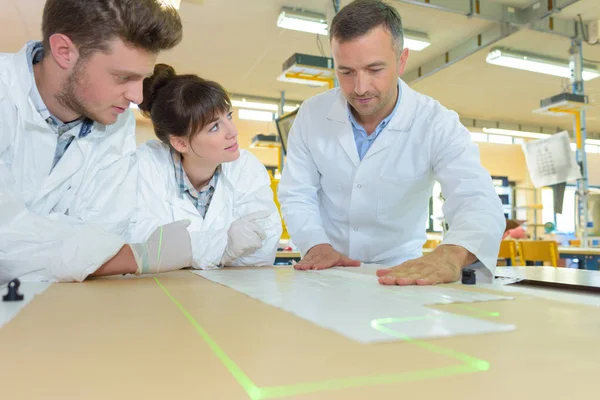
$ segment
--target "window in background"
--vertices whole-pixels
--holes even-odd
[[[484,133],[471,132],[471,137],[473,142],[487,142],[488,140],[488,135]]]
[[[562,214],[557,214],[554,217],[554,207],[553,190],[550,188],[542,188],[542,203],[543,207],[542,214],[542,223],[549,222],[555,222],[555,230],[566,233],[575,231],[575,196],[576,188],[573,186],[567,186],[565,190]]]
[[[238,115],[239,119],[244,120],[249,120],[269,122],[273,121],[276,117],[274,113],[266,111],[262,111],[245,109],[238,109]]]
[[[521,138],[514,137],[513,140],[513,144],[517,145],[521,145],[524,144],[524,140],[525,139]]]
[[[563,202],[563,214],[556,214],[556,230],[563,232],[575,232],[575,196],[576,188],[573,186],[567,186],[565,190],[565,196]]]
[[[442,207],[444,202],[440,199],[441,191],[441,187],[440,183],[436,181],[434,184],[432,192],[432,197],[430,213],[430,218],[432,221],[432,232],[442,232],[442,221],[438,217],[444,216],[443,215]],[[428,222],[428,227],[430,226]]]
[[[501,135],[497,135],[489,134],[488,136],[488,140],[490,143],[505,144],[512,144],[513,142],[513,137],[509,136]]]
[[[542,207],[543,205],[542,214],[542,219],[541,223],[543,224],[547,222],[555,223],[554,204],[553,193],[553,189],[549,188],[542,188],[541,194],[542,196]]]

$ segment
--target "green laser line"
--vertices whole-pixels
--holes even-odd
[[[247,393],[251,400],[261,400],[285,397],[322,391],[337,390],[347,388],[421,380],[444,377],[467,373],[486,371],[490,368],[490,363],[453,350],[439,346],[420,340],[416,340],[383,326],[383,324],[394,322],[403,322],[427,318],[430,316],[418,317],[392,318],[373,320],[371,324],[373,328],[434,353],[452,358],[465,363],[461,365],[393,374],[384,374],[373,376],[362,376],[278,386],[265,387],[259,388],[215,342],[188,311],[170,293],[155,276],[154,279],[168,297],[184,315],[235,379]],[[494,314],[487,312],[470,307],[483,313]]]
[[[392,330],[381,325],[378,320],[374,320],[371,324],[375,329],[408,342],[435,353],[443,355],[462,361],[479,371],[484,371],[490,369],[490,364],[486,361],[475,358],[463,353],[457,352],[451,349],[441,347],[425,341],[413,339],[396,331]]]
[[[160,230],[160,234],[158,250],[157,259],[156,264],[157,262],[157,267],[159,264],[162,247],[163,233],[163,228],[161,225]]]
[[[258,400],[262,398],[259,396],[260,390],[252,381],[235,363],[210,337],[208,334],[195,319],[170,293],[160,282],[155,276],[155,280],[168,297],[180,310],[219,359],[253,400]]]
[[[492,312],[488,311],[475,307],[469,306],[462,304],[455,304],[459,307],[467,310],[474,311],[478,313],[476,316],[478,317],[481,316],[496,317],[500,316],[500,312]]]
[[[363,376],[297,384],[281,386],[267,387],[260,388],[261,400],[294,396],[322,391],[345,389],[357,387],[416,381],[476,372],[481,370],[472,366],[463,364],[454,366],[394,374],[385,374],[374,376]]]

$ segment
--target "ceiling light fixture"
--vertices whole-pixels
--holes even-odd
[[[281,28],[317,34],[325,36],[328,34],[328,29],[326,16],[322,14],[306,10],[283,7],[277,19],[277,26]]]
[[[529,71],[566,78],[571,78],[571,72],[568,61],[545,56],[516,51],[510,50],[505,48],[497,47],[492,49],[486,58],[486,61],[491,64]],[[588,64],[584,64],[583,77],[584,81],[590,80],[600,76],[600,71],[595,66]]]
[[[320,13],[306,10],[287,7],[283,7],[277,19],[277,26],[281,28],[311,33],[327,36],[329,32],[326,16]],[[415,31],[404,29],[404,46],[411,50],[420,51],[429,46],[431,43],[427,34]]]
[[[414,51],[420,51],[430,46],[431,43],[427,34],[415,31],[404,29],[404,47]]]

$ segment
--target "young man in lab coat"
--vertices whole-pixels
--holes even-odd
[[[29,42],[16,54],[0,54],[0,285],[16,277],[32,280],[81,281],[90,275],[157,272],[189,265],[191,261],[190,241],[184,222],[170,224],[157,231],[146,243],[126,245],[123,236],[135,203],[135,186],[129,179],[136,180],[130,167],[135,149],[135,119],[128,109],[130,104],[142,102],[142,80],[152,74],[158,52],[174,47],[182,38],[181,22],[175,9],[162,7],[156,0],[48,0],[45,5],[42,24],[43,42]]]
[[[330,39],[339,87],[305,101],[300,108],[289,137],[287,159],[279,189],[279,198],[284,218],[292,239],[304,256],[295,269],[321,269],[337,266],[357,266],[362,263],[376,263],[392,267],[376,271],[380,283],[394,285],[433,284],[457,281],[464,267],[479,261],[475,266],[480,272],[477,279],[491,279],[496,263],[499,246],[505,223],[500,201],[494,190],[489,173],[481,166],[477,147],[471,141],[469,131],[460,124],[458,115],[440,105],[437,101],[416,92],[398,78],[404,71],[409,54],[408,49],[404,49],[401,18],[395,8],[378,0],[357,0],[344,7],[331,22]],[[435,180],[440,182],[446,200],[443,210],[450,227],[441,245],[428,255],[422,257],[422,246],[426,239],[425,227],[428,216],[428,203]]]

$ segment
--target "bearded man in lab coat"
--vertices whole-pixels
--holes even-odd
[[[135,203],[135,171],[130,170],[135,149],[135,120],[129,108],[130,103],[141,103],[143,79],[152,74],[158,52],[174,47],[182,38],[181,21],[175,9],[163,7],[157,0],[48,0],[44,7],[42,27],[43,42],[29,42],[16,54],[0,54],[0,285],[18,276],[26,280],[81,281],[90,275],[157,272],[179,268],[191,264],[191,248],[185,222],[168,224],[145,243],[126,245],[123,237]]]
[[[304,256],[295,269],[321,269],[337,266],[358,266],[362,263],[374,263],[392,267],[376,271],[379,283],[392,285],[435,284],[459,280],[463,267],[470,266],[480,271],[477,279],[492,280],[505,221],[500,201],[493,187],[489,173],[481,166],[477,147],[471,141],[469,130],[460,124],[458,115],[440,105],[437,101],[416,92],[398,78],[404,71],[409,53],[403,46],[402,21],[395,7],[378,0],[356,0],[345,7],[332,19],[330,39],[339,87],[306,100],[299,110],[288,140],[287,160],[279,188],[279,198],[285,222],[292,239]],[[428,255],[422,256],[429,200],[435,180],[440,182],[446,201],[442,209],[450,227],[441,245]]]

